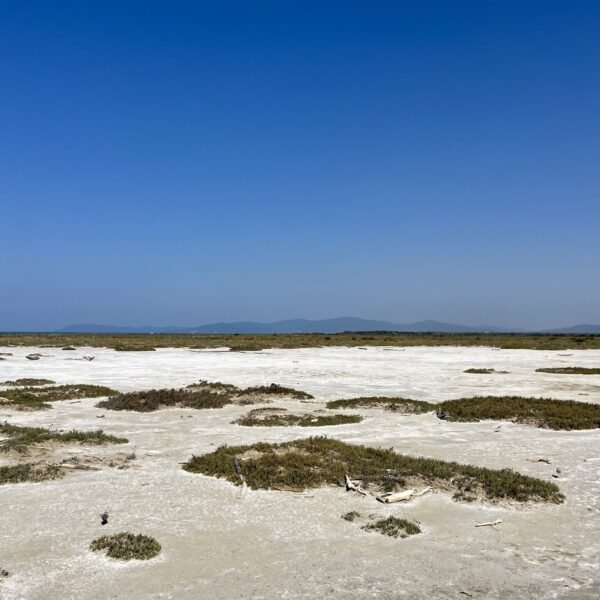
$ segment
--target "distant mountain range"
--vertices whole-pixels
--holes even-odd
[[[350,317],[341,317],[322,320],[297,319],[266,323],[246,321],[227,323],[222,322],[192,327],[168,327],[143,326],[137,327],[88,324],[69,325],[55,333],[200,333],[229,334],[316,333],[328,333],[382,331],[408,332],[465,333],[485,332],[492,333],[521,333],[527,331],[493,326],[468,326],[428,320],[404,324]],[[600,325],[581,324],[568,327],[539,331],[527,330],[536,333],[551,333],[600,334]]]

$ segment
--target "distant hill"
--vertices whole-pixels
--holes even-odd
[[[491,326],[468,326],[428,320],[404,324],[399,324],[386,321],[370,320],[353,317],[342,317],[322,320],[294,319],[268,323],[246,321],[227,323],[223,322],[191,327],[161,326],[141,326],[137,327],[88,324],[69,325],[55,333],[204,333],[227,334],[241,333],[258,334],[281,333],[329,333],[378,331],[462,333],[477,332],[510,332],[515,330]]]
[[[560,328],[542,331],[544,333],[569,334],[600,334],[600,325],[588,324],[581,324],[568,327]]]

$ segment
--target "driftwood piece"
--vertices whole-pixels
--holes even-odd
[[[503,522],[502,519],[495,519],[497,520],[476,524],[475,523],[475,527],[480,527],[489,526],[493,527]]]
[[[345,478],[346,491],[354,491],[364,496],[368,495],[367,494],[364,490],[361,489],[358,483],[350,479],[348,475],[346,473]]]
[[[545,463],[549,465],[551,464],[550,460],[545,458],[540,458],[536,459],[527,459],[528,462],[537,463],[541,462]]]
[[[393,493],[382,494],[375,499],[383,503],[393,503],[403,501],[408,501],[414,498],[419,497],[431,491],[431,487],[428,486],[422,490],[418,491],[411,489],[406,490],[401,492]]]

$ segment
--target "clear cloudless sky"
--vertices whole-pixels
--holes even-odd
[[[72,323],[194,325],[215,321],[320,318],[347,315],[406,322],[428,318],[461,323],[540,328],[600,321],[600,4],[597,0],[249,1],[51,1],[3,0],[0,4],[0,330],[48,330]]]

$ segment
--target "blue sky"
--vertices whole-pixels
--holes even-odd
[[[351,315],[404,322],[430,318],[454,322],[538,328],[600,321],[600,32],[600,10],[597,1],[440,1],[375,2],[1,2],[0,13],[0,330],[48,330],[72,323],[190,325],[222,320],[270,320]]]

